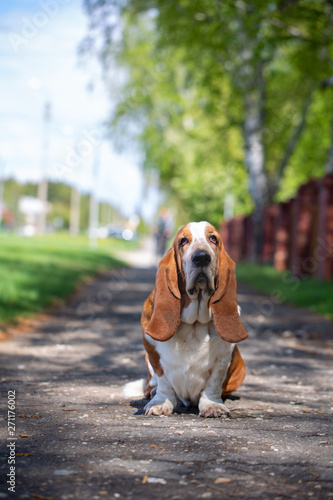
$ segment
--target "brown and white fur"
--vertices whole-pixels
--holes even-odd
[[[160,262],[156,277],[155,288],[145,302],[141,320],[143,332],[143,343],[147,353],[146,360],[149,374],[146,395],[152,398],[145,407],[145,415],[170,415],[176,405],[177,397],[186,405],[193,404],[198,405],[200,415],[204,417],[217,417],[230,414],[222,399],[240,386],[245,376],[245,366],[236,344],[247,338],[247,333],[240,319],[237,303],[235,265],[224,249],[221,238],[217,230],[207,222],[188,223],[179,230],[171,248]]]

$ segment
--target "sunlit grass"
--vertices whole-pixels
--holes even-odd
[[[273,296],[272,299],[276,298],[280,298],[280,302],[287,302],[295,305],[309,308],[314,312],[322,314],[328,318],[333,320],[333,282],[322,282],[309,277],[300,280],[287,272],[282,273],[276,270],[273,266],[244,263],[237,263],[236,272],[238,280],[250,285],[257,290]]]
[[[64,299],[73,292],[78,283],[85,278],[105,269],[109,269],[123,263],[114,256],[115,251],[120,250],[130,249],[136,246],[136,242],[126,242],[112,239],[100,240],[97,249],[90,249],[88,238],[84,236],[71,237],[66,234],[55,234],[31,238],[2,234],[0,238],[0,323],[7,324],[21,316],[25,316],[39,311],[60,299]]]

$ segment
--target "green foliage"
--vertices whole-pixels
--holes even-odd
[[[60,299],[66,298],[76,287],[79,282],[85,278],[102,270],[109,269],[122,263],[113,256],[114,250],[130,246],[125,243],[112,240],[108,240],[96,250],[90,250],[87,238],[81,237],[74,238],[64,234],[59,234],[40,237],[30,238],[17,237],[12,235],[0,235],[0,280],[1,284],[0,295],[0,323],[9,323],[19,317],[37,312]]]
[[[276,201],[284,201],[289,199],[295,195],[299,186],[305,183],[311,178],[318,178],[323,176],[325,172],[325,165],[328,159],[328,152],[331,140],[330,131],[330,122],[333,116],[333,109],[332,88],[325,91],[318,89],[314,94],[311,110],[307,120],[307,126],[300,140],[297,148],[284,173],[284,178],[276,197]]]
[[[60,217],[63,221],[63,229],[69,228],[70,222],[70,210],[71,186],[63,183],[53,182],[48,182],[48,200],[51,205],[51,209],[47,216],[48,222],[51,225],[55,218]],[[36,197],[38,192],[38,185],[33,183],[22,184],[13,179],[7,179],[4,183],[4,201],[7,207],[15,216],[17,226],[24,224],[24,216],[19,213],[18,207],[19,199],[23,196],[31,196]],[[89,226],[89,216],[90,194],[82,193],[80,197],[80,227],[81,231],[85,231]],[[117,209],[106,202],[100,202],[100,225],[106,225],[113,219]]]
[[[143,165],[147,173],[153,169],[158,169],[161,184],[168,196],[178,208],[179,224],[187,219],[195,220],[208,219],[216,224],[220,222],[225,193],[231,191],[236,192],[236,211],[241,212],[248,211],[252,208],[251,200],[246,190],[247,177],[242,164],[242,149],[239,131],[236,126],[231,127],[227,119],[226,101],[220,99],[221,89],[216,94],[214,103],[212,94],[205,88],[199,89],[195,84],[196,68],[190,73],[183,63],[181,51],[168,51],[163,58],[163,63],[159,63],[161,55],[153,43],[154,31],[146,26],[146,16],[139,16],[133,27],[131,18],[124,16],[124,31],[121,45],[111,46],[109,57],[113,56],[120,67],[126,68],[127,79],[123,82],[118,103],[110,126],[120,148],[127,147],[129,135],[138,141],[144,153]],[[224,82],[222,91],[225,96],[231,91],[228,84]],[[215,84],[222,85],[221,78]],[[112,96],[116,95],[112,86]]]
[[[265,155],[265,169],[271,196],[283,201],[294,193],[299,185],[313,175],[323,176],[330,139],[329,123],[333,114],[332,89],[322,90],[322,82],[332,74],[333,38],[333,7],[327,0],[310,0],[265,2],[261,0],[230,2],[219,0],[174,1],[150,0],[105,1],[85,0],[93,27],[92,38],[98,39],[97,55],[102,60],[115,107],[110,122],[118,147],[128,147],[128,143],[136,144],[142,154],[145,171],[158,170],[162,187],[177,206],[181,219],[208,219],[217,224],[222,217],[225,193],[232,191],[235,196],[235,214],[249,212],[253,207],[248,184],[257,180],[249,177],[244,165],[243,128],[246,98],[258,89],[259,77],[264,79],[262,126],[258,133],[262,138]],[[114,67],[118,69],[121,77],[115,78]]]
[[[9,211],[13,213],[17,221],[20,222],[21,219],[18,210],[18,204],[20,197],[25,196],[37,196],[37,184],[28,183],[24,185],[19,183],[13,179],[9,178],[4,183],[4,201]]]

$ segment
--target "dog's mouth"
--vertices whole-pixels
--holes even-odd
[[[208,278],[207,277],[205,273],[201,272],[197,275],[196,282],[196,284],[200,286],[199,287],[207,285]]]
[[[192,295],[200,290],[207,290],[207,291],[210,296],[213,292],[209,286],[209,279],[207,275],[202,271],[200,271],[197,275],[194,282],[193,286],[188,290],[189,294]]]

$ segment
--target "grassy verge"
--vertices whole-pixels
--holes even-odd
[[[98,249],[90,250],[87,237],[81,236],[74,238],[64,234],[51,235],[29,238],[2,234],[0,238],[0,324],[6,324],[13,323],[19,317],[26,316],[39,311],[60,299],[67,298],[81,280],[100,271],[114,267],[122,263],[112,255],[117,250],[132,249],[135,243],[108,239],[101,241]]]
[[[321,282],[309,277],[302,280],[292,276],[289,272],[278,272],[273,266],[244,263],[238,263],[236,269],[237,277],[239,281],[249,284],[255,289],[271,296],[273,300],[280,302],[287,302],[299,306],[306,307],[317,313],[322,314],[333,321],[333,282]]]

